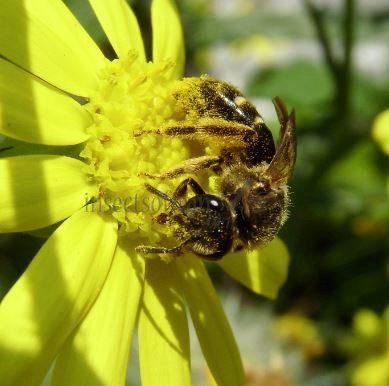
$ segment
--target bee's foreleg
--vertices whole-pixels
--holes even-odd
[[[137,252],[143,255],[154,254],[173,254],[180,255],[183,251],[184,246],[190,241],[188,240],[174,247],[147,246],[145,245],[140,245],[135,248],[136,252]]]
[[[186,196],[188,184],[191,187],[193,192],[197,195],[205,194],[205,192],[199,184],[193,178],[189,177],[181,182],[176,189],[173,194],[173,198],[178,199],[183,198]]]

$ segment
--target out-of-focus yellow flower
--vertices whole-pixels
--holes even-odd
[[[389,154],[389,109],[388,109],[379,114],[376,118],[373,124],[373,136],[375,140],[379,143],[383,150],[388,156]]]
[[[305,355],[308,359],[322,355],[325,350],[325,346],[318,330],[314,322],[303,315],[296,313],[289,313],[281,316],[277,319],[276,328],[277,333],[287,341],[302,348]]]
[[[379,144],[383,150],[385,154],[389,155],[389,108],[379,114],[376,118],[373,124],[373,137]],[[389,195],[389,178],[388,176],[387,185],[387,191]]]
[[[124,385],[132,334],[138,320],[142,385],[190,386],[190,354],[186,307],[191,315],[203,352],[213,376],[221,386],[238,386],[243,384],[243,370],[237,346],[219,300],[201,260],[190,256],[183,256],[169,264],[159,259],[145,260],[133,251],[136,245],[163,237],[153,222],[151,210],[137,208],[135,198],[147,197],[141,172],[153,172],[168,168],[189,157],[190,149],[179,139],[134,138],[134,130],[153,128],[177,119],[171,101],[172,86],[182,77],[184,62],[184,42],[179,18],[172,0],[153,0],[151,10],[153,30],[152,62],[147,62],[139,26],[133,12],[124,0],[90,0],[91,5],[118,56],[113,62],[108,61],[61,0],[0,0],[0,134],[30,143],[59,146],[80,144],[82,151],[76,158],[46,154],[9,157],[0,159],[0,232],[30,231],[63,221],[35,257],[30,265],[3,300],[0,307],[0,385],[39,385],[55,359],[52,385]],[[242,252],[227,256],[220,264],[222,268],[255,292],[274,297],[286,276],[288,257],[285,247],[278,239],[262,251]],[[167,182],[165,188],[173,188],[172,182]]]
[[[352,386],[384,386],[388,385],[389,375],[389,307],[387,307],[381,318],[377,314],[372,311],[367,309],[361,310],[354,315],[353,326],[353,333],[342,342],[343,347],[351,359],[349,370],[350,380]]]

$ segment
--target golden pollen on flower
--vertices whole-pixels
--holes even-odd
[[[139,131],[148,131],[179,120],[179,114],[172,91],[175,82],[168,78],[172,63],[167,62],[155,63],[146,63],[139,61],[135,52],[130,52],[127,57],[111,61],[101,70],[98,89],[85,107],[93,115],[94,123],[88,129],[89,139],[80,155],[87,163],[86,172],[99,186],[99,197],[89,204],[89,210],[99,210],[110,213],[120,223],[120,235],[135,236],[138,240],[140,236],[156,242],[161,237],[159,232],[167,232],[166,227],[159,227],[152,221],[152,217],[165,208],[166,203],[147,192],[143,186],[147,179],[140,174],[145,172],[158,174],[163,170],[168,170],[189,157],[188,150],[179,138],[167,138],[154,135],[134,136]],[[154,185],[164,191],[172,191],[176,183],[155,180]]]

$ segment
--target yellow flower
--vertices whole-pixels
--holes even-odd
[[[379,114],[375,119],[373,125],[373,137],[376,141],[382,148],[385,153],[389,155],[389,108]]]
[[[380,113],[375,119],[373,123],[372,134],[375,140],[381,147],[383,151],[386,155],[389,155],[389,108]],[[389,178],[387,178],[387,192],[389,195]]]
[[[192,256],[183,256],[168,264],[160,259],[146,260],[135,253],[134,247],[146,241],[156,241],[167,236],[152,222],[150,210],[138,210],[134,197],[148,198],[141,171],[155,172],[169,167],[189,157],[190,151],[179,139],[134,138],[134,130],[152,128],[177,118],[171,99],[172,90],[182,75],[184,62],[183,34],[177,13],[172,0],[153,0],[151,11],[153,30],[152,62],[147,62],[137,20],[124,0],[89,0],[119,59],[109,62],[60,0],[0,0],[0,134],[33,144],[63,146],[80,144],[82,151],[77,158],[56,155],[54,146],[46,154],[17,156],[0,159],[0,232],[14,232],[34,230],[63,221],[37,254],[27,269],[2,301],[0,308],[0,385],[39,385],[54,362],[52,385],[124,385],[132,335],[137,322],[138,328],[142,385],[190,385],[190,352],[186,308],[188,308],[211,373],[219,385],[243,385],[242,363],[234,338],[215,291],[201,260]],[[274,298],[286,275],[288,260],[286,249],[278,239],[261,251],[242,252],[226,256],[219,264],[224,270],[255,292]],[[173,182],[166,182],[165,189],[173,188]]]
[[[325,351],[323,340],[317,327],[313,321],[305,316],[296,312],[291,312],[281,316],[277,319],[275,328],[277,332],[285,341],[295,345],[301,347],[307,360],[321,356]]]
[[[388,333],[389,325],[389,307],[386,307],[381,317],[371,310],[367,309],[361,309],[354,315],[352,335],[346,337],[343,342],[343,349],[352,357],[348,367],[349,373],[350,385],[355,386],[387,386],[389,377],[389,337]]]

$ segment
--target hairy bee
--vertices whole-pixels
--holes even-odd
[[[202,156],[188,160],[181,165],[158,176],[147,175],[151,178],[173,178],[180,175],[210,169],[220,176],[220,186],[217,194],[207,194],[193,178],[187,178],[178,187],[171,198],[146,183],[147,190],[172,203],[169,212],[159,217],[159,222],[172,225],[179,244],[174,247],[140,246],[136,249],[144,254],[153,253],[170,253],[179,254],[188,250],[204,258],[214,260],[221,258],[228,252],[259,246],[273,239],[286,219],[289,200],[287,183],[293,173],[296,157],[295,115],[293,111],[289,114],[282,100],[278,97],[273,100],[280,123],[280,131],[277,149],[270,131],[252,103],[245,99],[237,89],[226,83],[207,77],[189,78],[191,92],[187,95],[179,92],[174,96],[187,107],[188,120],[183,124],[160,128],[150,133],[156,135],[175,136],[201,142],[215,149],[216,156]],[[192,188],[194,195],[187,199],[188,185]]]

